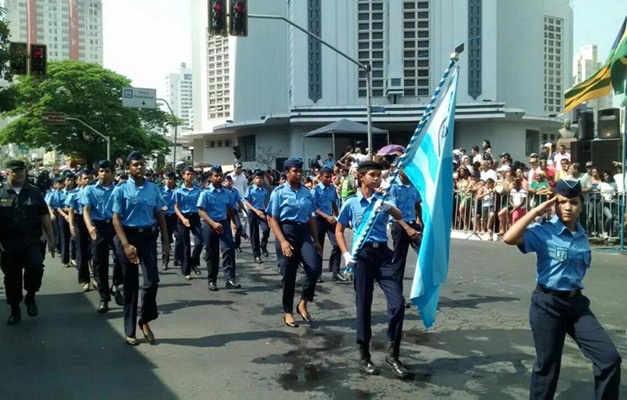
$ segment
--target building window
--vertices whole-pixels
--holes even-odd
[[[309,97],[311,100],[315,102],[321,98],[322,87],[321,68],[321,43],[310,37],[308,39],[308,75]],[[308,0],[308,30],[314,34],[320,36],[321,25],[320,14],[320,0]]]
[[[561,76],[563,68],[562,58],[562,54],[564,42],[563,43],[562,35],[554,33],[561,31],[562,19],[554,17],[544,16],[544,79],[544,111],[550,113],[558,113],[562,111],[561,107],[563,98],[562,98],[564,89],[561,83]]]
[[[255,161],[256,157],[256,146],[255,135],[249,135],[247,136],[243,136],[238,138],[238,144],[240,148],[241,154],[241,161]]]
[[[384,53],[381,49],[385,49],[384,38],[384,20],[383,16],[384,0],[358,0],[357,21],[358,19],[358,58],[361,63],[368,64],[372,67],[372,97],[384,97],[384,79],[383,77]],[[360,69],[358,81],[359,97],[366,97],[366,74]],[[380,78],[375,78],[375,76],[380,76]]]
[[[468,45],[469,49],[468,64],[468,93],[474,100],[481,94],[482,90],[482,78],[481,80],[482,71],[481,67],[482,63],[482,44],[481,40],[482,28],[482,0],[468,0],[468,29],[469,41]]]
[[[409,0],[403,2],[403,48],[404,66],[403,70],[404,76],[404,96],[417,97],[427,95],[430,91],[429,78],[430,74],[429,65],[430,27],[429,14],[430,16],[430,1],[426,0]]]
[[[223,82],[229,82],[230,79],[229,74],[228,62],[221,60],[228,60],[228,38],[224,38],[220,36],[215,36],[207,34],[207,67],[208,83],[207,87],[209,103],[208,108],[208,117],[211,119],[230,117],[230,94],[228,87],[224,91]]]

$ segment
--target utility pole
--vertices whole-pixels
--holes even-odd
[[[105,139],[107,143],[107,147],[106,151],[107,155],[107,160],[111,160],[110,155],[110,136],[105,135],[83,121],[77,118],[69,117],[66,116],[65,119],[67,121],[75,121],[80,123],[101,137]]]
[[[155,99],[165,103],[171,114],[175,119],[173,145],[173,169],[176,170],[176,155],[177,141],[178,123],[176,123],[176,118],[177,118],[167,100],[161,98],[157,98]]]

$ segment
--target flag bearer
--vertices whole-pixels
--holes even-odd
[[[382,200],[375,190],[382,183],[381,172],[384,166],[374,161],[364,161],[358,166],[357,175],[360,186],[355,195],[346,199],[339,213],[336,234],[339,247],[347,264],[353,262],[344,235],[345,228],[350,224],[355,232],[354,243],[362,232],[367,235],[361,248],[358,252],[354,261],[357,319],[357,344],[360,355],[359,370],[367,375],[378,375],[379,371],[371,360],[369,346],[372,335],[371,328],[371,308],[373,297],[374,281],[378,282],[386,297],[389,320],[387,334],[388,342],[385,361],[395,376],[402,379],[410,375],[399,359],[399,355],[405,307],[401,282],[397,277],[399,273],[397,265],[392,262],[393,252],[387,246],[387,227],[388,213],[397,221],[402,220],[402,213],[392,203]],[[371,231],[365,232],[363,224],[367,224],[368,216],[373,212],[377,213]]]
[[[155,219],[159,222],[164,256],[169,254],[169,243],[167,237],[167,228],[162,209],[166,206],[157,185],[144,179],[145,163],[143,155],[137,151],[133,151],[128,156],[126,164],[129,174],[128,180],[115,188],[110,198],[113,212],[113,224],[116,234],[115,241],[117,253],[123,269],[124,323],[127,345],[136,346],[138,342],[135,336],[136,330],[135,323],[137,322],[146,340],[151,344],[155,342],[154,335],[148,323],[158,317],[156,298],[158,286],[157,247],[154,233]],[[141,264],[143,278],[142,299],[139,321],[137,321],[137,310],[139,290],[139,268]]]
[[[317,280],[320,274],[321,265],[320,260],[322,249],[318,241],[315,221],[312,216],[314,210],[313,199],[309,190],[301,182],[303,160],[291,158],[285,161],[284,166],[286,173],[286,182],[274,189],[271,195],[267,210],[269,224],[276,238],[276,248],[278,261],[283,277],[283,322],[290,327],[298,327],[293,316],[293,306],[296,276],[299,263],[302,263],[305,273],[303,277],[301,297],[296,307],[296,311],[306,323],[311,323],[312,319],[307,308],[308,303],[313,301]]]
[[[537,286],[532,295],[529,316],[535,344],[537,358],[532,371],[530,390],[530,399],[553,399],[558,381],[565,336],[570,335],[586,357],[592,361],[595,384],[595,399],[619,399],[621,359],[614,344],[589,307],[590,301],[582,292],[584,287],[582,281],[591,262],[591,252],[587,234],[582,226],[577,222],[583,207],[582,185],[579,181],[559,180],[554,187],[555,196],[536,207],[519,219],[505,234],[503,239],[506,244],[517,245],[523,253],[535,252],[537,256],[536,267]],[[538,223],[533,222],[539,217],[543,217],[550,209],[555,212],[551,218]]]

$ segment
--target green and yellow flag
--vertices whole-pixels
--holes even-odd
[[[567,90],[564,95],[564,112],[567,112],[583,102],[610,94],[613,86],[615,93],[625,93],[625,80],[627,76],[627,16],[613,44],[607,59],[602,68],[587,80]]]

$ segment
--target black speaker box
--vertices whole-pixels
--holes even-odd
[[[602,176],[602,171],[609,171],[613,176],[616,172],[616,169],[612,163],[614,161],[622,162],[621,152],[622,144],[620,139],[597,139],[593,140],[578,140],[576,147],[576,153],[571,153],[571,160],[580,164],[581,172],[584,172],[586,162],[592,161]]]
[[[619,138],[620,136],[620,110],[617,108],[609,108],[600,110],[599,110],[597,115],[598,137],[602,139]]]
[[[579,140],[590,140],[594,139],[594,112],[582,110],[579,114],[578,123],[578,136],[577,134]]]

